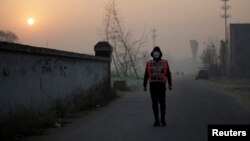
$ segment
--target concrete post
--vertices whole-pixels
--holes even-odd
[[[95,45],[94,49],[96,57],[97,56],[106,57],[111,58],[112,50],[112,49],[111,45],[107,42],[99,42]]]
[[[112,47],[108,42],[102,41],[103,42],[99,42],[94,46],[95,56],[98,56],[105,57],[109,58],[110,61],[108,69],[109,69],[108,72],[108,73],[109,79],[108,77],[109,84],[109,88],[111,88],[111,62],[112,58],[111,60],[112,51]]]

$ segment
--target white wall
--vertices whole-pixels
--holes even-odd
[[[94,87],[103,89],[109,87],[109,60],[105,58],[73,53],[41,48],[27,46],[23,45],[0,42],[0,113],[18,110],[23,108],[31,110],[42,110],[50,108],[54,105],[56,100],[65,98],[67,96],[75,94],[87,95],[89,89]]]

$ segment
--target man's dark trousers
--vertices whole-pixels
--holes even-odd
[[[150,91],[152,103],[153,113],[154,111],[154,116],[156,121],[158,120],[159,122],[159,108],[158,104],[160,104],[161,120],[164,120],[165,122],[166,106],[165,98],[166,96],[166,83],[162,82],[151,82],[150,85]]]

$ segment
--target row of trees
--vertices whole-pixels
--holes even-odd
[[[127,29],[121,17],[116,1],[110,1],[112,2],[106,4],[105,7],[105,11],[106,15],[104,21],[104,30],[105,40],[110,43],[113,48],[113,51],[112,58],[115,69],[116,75],[121,76],[127,77],[128,76],[134,76],[139,79],[138,68],[138,63],[143,60],[147,60],[148,56],[148,55],[147,51],[143,51],[141,50],[144,45],[145,45],[147,41],[147,37],[146,26],[144,26],[144,29],[142,35],[138,38],[134,37],[131,29]]]
[[[18,36],[14,33],[10,31],[4,31],[0,30],[0,41],[10,42],[14,42],[14,43],[18,42]]]

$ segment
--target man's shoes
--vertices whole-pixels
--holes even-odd
[[[162,126],[166,126],[166,122],[165,119],[161,119],[161,124]]]
[[[160,126],[160,122],[158,121],[154,121],[156,122],[152,125],[155,127],[156,127]]]

